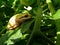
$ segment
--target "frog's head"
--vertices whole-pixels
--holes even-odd
[[[27,13],[20,13],[15,15],[16,19],[22,19],[26,20],[31,18],[31,14]]]
[[[31,14],[27,13],[18,13],[20,14],[16,14],[15,17],[16,22],[19,22],[20,23],[31,18],[32,17]]]

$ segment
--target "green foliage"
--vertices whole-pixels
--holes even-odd
[[[60,0],[0,0],[0,45],[57,45],[55,44],[60,45],[60,1],[59,3]],[[11,29],[6,29],[6,27],[10,18],[15,14],[22,13],[25,11],[28,11],[32,16],[32,18],[21,23],[17,28],[10,30]],[[32,9],[27,9],[30,8]]]
[[[57,31],[57,45],[59,45],[60,43],[59,44],[60,40],[60,9],[58,9],[56,13],[53,15],[53,19],[55,20]]]
[[[20,4],[27,6],[31,5],[37,0],[20,0]]]

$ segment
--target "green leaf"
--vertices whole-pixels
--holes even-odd
[[[54,16],[53,14],[53,18],[55,21],[57,32],[57,45],[60,45],[60,8],[55,14]]]
[[[35,20],[28,20],[30,21],[23,22],[21,26],[21,32],[24,33],[27,31],[29,31],[29,29],[31,25],[34,21]]]
[[[22,36],[22,35],[21,31],[20,33],[21,29],[16,29],[18,30],[11,30],[7,31],[7,33],[0,38],[0,45],[8,44],[6,45],[14,44],[17,40],[18,42],[18,38],[19,40]],[[1,40],[2,40],[2,41],[1,42]],[[15,40],[15,41],[14,42],[14,40]]]
[[[22,37],[22,33],[20,32],[21,30],[20,29],[18,30],[12,35],[10,34],[11,35],[6,42],[8,44],[6,45],[14,44],[14,39],[16,43],[17,40],[15,39],[18,39]],[[10,31],[7,33],[11,33],[12,32],[13,33],[15,31]]]
[[[53,19],[55,20],[60,19],[60,9],[58,9],[56,13],[53,15]]]
[[[54,16],[53,14],[53,18],[55,21],[57,29],[57,31],[60,31],[60,8],[55,14]]]

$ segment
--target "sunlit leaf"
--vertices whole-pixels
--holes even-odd
[[[59,45],[60,43],[60,9],[55,13],[57,14],[53,15],[54,20],[55,20],[57,31],[57,45]]]
[[[22,37],[22,33],[21,32],[20,33],[21,29],[17,30],[13,31],[15,30],[11,30],[7,31],[7,33],[3,36],[0,38],[0,43],[1,45],[6,43],[7,45],[14,44],[17,40],[15,39],[20,39]],[[13,41],[16,40],[15,42]],[[2,38],[2,42],[1,40]]]
[[[8,35],[9,37],[8,40],[6,41],[7,45],[14,44],[14,41],[12,41],[18,39],[22,37],[22,33],[20,31],[21,31],[20,29],[19,30],[16,30],[16,32],[13,31],[9,31],[9,33],[11,33],[10,35]],[[14,33],[13,35],[12,33]],[[11,35],[12,34],[12,35]],[[16,42],[16,41],[15,42]]]

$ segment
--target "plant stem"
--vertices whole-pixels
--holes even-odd
[[[40,28],[41,24],[41,20],[42,10],[40,6],[40,0],[37,0],[38,7],[36,13],[35,23],[33,29],[33,30],[28,41],[26,45],[29,45],[31,39],[35,33],[39,33]]]
[[[46,2],[48,5],[48,7],[52,15],[55,13],[55,10],[51,0],[46,0]]]
[[[14,0],[13,5],[12,3],[12,8],[16,9],[15,8],[15,7],[17,0]]]

